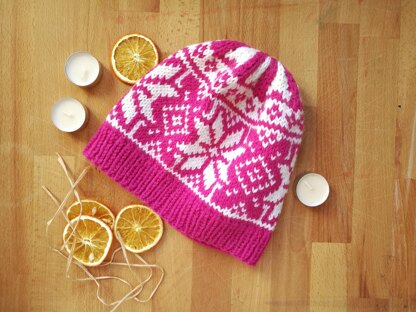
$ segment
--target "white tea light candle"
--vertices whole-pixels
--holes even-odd
[[[78,130],[83,127],[86,123],[88,115],[88,111],[85,106],[75,99],[71,98],[62,98],[56,102],[52,108],[51,113],[51,117],[52,121],[56,127],[60,130],[64,132],[73,132]]]
[[[308,173],[301,177],[298,182],[296,188],[296,194],[299,200],[306,206],[315,207],[320,205],[326,201],[329,195],[330,190],[329,185],[326,179],[321,175],[314,173]]]
[[[76,85],[83,87],[91,86],[97,83],[101,77],[102,73],[101,63],[93,56],[86,52],[76,52],[69,57],[65,65],[65,72],[69,81],[70,81]]]

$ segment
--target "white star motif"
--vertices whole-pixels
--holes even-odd
[[[206,124],[199,119],[195,120],[195,124],[197,128],[198,138],[195,143],[188,144],[182,143],[178,145],[179,150],[183,152],[184,156],[179,161],[181,170],[186,170],[203,169],[204,190],[221,188],[223,184],[228,182],[228,169],[232,161],[245,152],[245,148],[239,144],[242,138],[244,131],[243,129],[228,134],[224,131],[224,127],[222,113],[220,113],[212,124]]]

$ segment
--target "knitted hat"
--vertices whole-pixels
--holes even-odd
[[[152,208],[168,223],[190,238],[228,253],[249,264],[255,265],[267,245],[281,210],[301,140],[303,129],[303,111],[297,86],[292,76],[280,62],[264,53],[237,41],[219,40],[192,45],[178,51],[148,72],[115,106],[85,149],[83,154],[109,176]]]

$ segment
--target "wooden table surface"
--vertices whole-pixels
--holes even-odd
[[[416,311],[416,164],[416,0],[381,0],[337,1],[333,0],[243,1],[232,0],[88,1],[49,0],[45,1],[0,0],[1,47],[0,52],[1,89],[0,140],[1,161],[0,238],[2,242],[0,300],[0,311],[108,311],[95,298],[95,286],[91,283],[72,282],[65,277],[65,260],[46,248],[45,223],[54,211],[53,204],[40,188],[45,183],[61,198],[68,189],[68,184],[56,161],[55,152],[60,152],[77,175],[88,163],[80,152],[115,103],[129,88],[111,73],[109,56],[113,43],[122,35],[133,32],[145,34],[155,41],[163,58],[189,44],[209,40],[227,38],[241,40],[278,58],[290,69],[300,85],[306,116],[303,146],[292,180],[305,171],[319,172],[328,178],[332,190],[329,200],[323,206],[313,209],[301,205],[290,189],[276,232],[256,268],[250,267],[227,255],[194,243],[166,225],[165,235],[157,248],[144,254],[145,258],[164,267],[166,274],[163,284],[151,302],[144,304],[129,302],[122,307],[122,311]],[[92,89],[82,89],[68,83],[63,70],[66,57],[78,50],[89,51],[101,61],[105,68],[101,82]],[[60,97],[73,97],[88,105],[91,115],[88,127],[74,134],[64,134],[55,129],[50,120],[51,105]],[[139,201],[95,169],[90,172],[80,187],[83,196],[100,199],[118,211],[125,205]],[[107,283],[103,294],[109,298],[119,293],[120,286]],[[53,231],[60,238],[62,228]]]

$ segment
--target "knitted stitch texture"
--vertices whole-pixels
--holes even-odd
[[[265,249],[280,214],[292,171],[301,142],[303,127],[303,111],[297,86],[292,76],[279,61],[243,43],[229,40],[219,40],[189,46],[176,52],[146,74],[115,106],[85,149],[83,154],[108,175],[155,210],[164,220],[190,238],[228,253],[251,265],[256,263]]]

